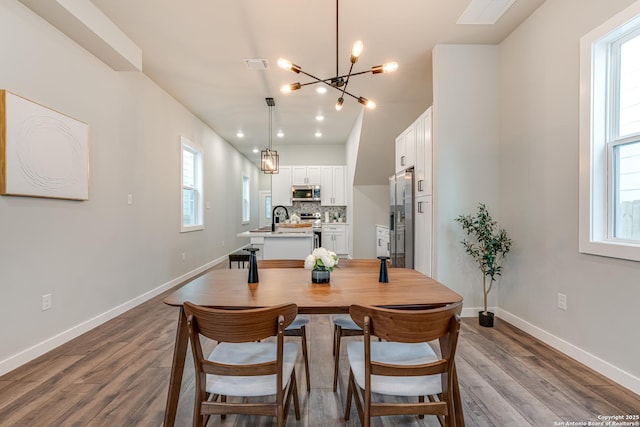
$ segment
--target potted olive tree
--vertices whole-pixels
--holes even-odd
[[[484,310],[479,312],[479,325],[492,328],[494,313],[487,311],[487,297],[497,276],[501,275],[502,268],[501,264],[510,250],[512,242],[504,229],[499,229],[496,221],[492,219],[484,203],[479,203],[476,215],[462,215],[455,219],[461,226],[468,237],[461,242],[467,252],[476,262],[483,275]]]

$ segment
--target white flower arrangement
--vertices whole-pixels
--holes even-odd
[[[335,252],[329,251],[322,247],[320,247],[313,250],[312,254],[311,254],[306,257],[304,266],[306,270],[307,269],[312,270],[318,268],[324,268],[332,272],[334,267],[338,267],[338,263],[339,259]]]

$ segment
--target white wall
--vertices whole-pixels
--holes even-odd
[[[500,193],[500,218],[513,235],[514,251],[505,269],[500,291],[500,306],[516,324],[542,336],[570,354],[640,393],[640,342],[637,338],[640,321],[640,263],[578,254],[578,172],[579,66],[579,38],[630,4],[631,0],[557,0],[546,2],[522,25],[501,44],[500,83],[501,100]],[[556,309],[557,292],[567,294],[567,311]]]
[[[389,221],[389,186],[377,186],[373,185],[365,186],[362,185],[353,187],[353,209],[355,212],[353,222],[353,235],[352,258],[376,258],[376,225],[388,225]]]
[[[498,47],[483,45],[437,45],[433,52],[434,99],[433,110],[434,190],[434,247],[436,256],[434,262],[434,277],[463,296],[466,308],[482,306],[482,275],[460,244],[464,236],[458,224],[454,221],[459,215],[474,213],[479,202],[486,204],[494,218],[499,220],[499,179]],[[494,303],[497,293],[492,291],[490,306]]]
[[[354,247],[354,235],[362,233],[358,229],[361,223],[358,216],[363,213],[355,209],[354,204],[354,185],[356,166],[358,159],[358,152],[360,143],[363,120],[365,112],[364,107],[362,107],[348,138],[345,144],[345,154],[347,169],[347,206],[352,208],[347,208],[347,222],[349,225],[348,247],[351,255]]]
[[[0,87],[72,116],[90,125],[90,200],[85,202],[0,196],[0,344],[0,374],[143,300],[245,244],[235,233],[257,225],[258,207],[258,171],[249,161],[140,72],[115,72],[16,1],[1,1],[0,6],[0,51],[2,55]],[[211,204],[205,212],[205,231],[180,234],[180,135],[205,147],[205,201]],[[251,176],[253,196],[252,214],[256,221],[241,228],[241,175]],[[52,294],[53,309],[41,312],[42,294]],[[133,194],[133,205],[127,206],[127,194]]]

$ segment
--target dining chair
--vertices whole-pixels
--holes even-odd
[[[276,416],[278,427],[284,427],[292,396],[296,419],[300,420],[300,413],[295,370],[298,348],[296,343],[284,343],[284,330],[297,316],[297,306],[292,303],[263,308],[235,310],[213,309],[185,302],[184,306],[194,362],[196,380],[193,419],[193,426],[205,426],[211,414],[220,414],[223,418],[228,414],[243,414]],[[201,336],[218,342],[208,357],[204,356],[201,345]],[[275,402],[246,402],[246,398],[276,395]],[[256,342],[270,337],[276,337],[275,342]],[[233,402],[227,397],[234,397]]]
[[[354,268],[361,267],[372,268],[376,268],[380,266],[380,260],[376,259],[339,259],[339,268]]]
[[[306,326],[310,321],[309,316],[302,315],[298,315],[295,319],[285,330],[285,336],[297,336],[301,337],[303,359],[305,368],[305,372],[307,391],[310,392],[310,375],[308,357]],[[272,260],[258,260],[258,269],[281,268],[304,268],[304,260],[280,259],[274,259]]]
[[[337,387],[339,374],[340,350],[342,337],[349,336],[362,336],[364,331],[354,322],[349,315],[345,314],[331,316],[331,319],[334,326],[333,343],[334,368],[333,391],[337,391]],[[380,264],[379,259],[341,259],[339,262],[339,268],[355,268],[359,267],[372,268],[378,268]]]
[[[455,407],[454,393],[458,393],[454,361],[459,333],[462,302],[438,308],[423,310],[399,310],[357,305],[350,306],[350,316],[364,330],[364,341],[348,342],[347,351],[350,368],[345,420],[349,419],[352,396],[362,425],[369,427],[371,417],[408,414],[427,415],[436,415],[443,427],[456,426],[456,413],[463,409]],[[439,339],[441,357],[437,355],[428,342]],[[398,396],[408,397],[412,402],[398,401]],[[370,341],[372,335],[382,338],[381,342]],[[394,402],[384,396],[397,396]],[[376,393],[376,402],[372,402],[372,393]]]
[[[334,327],[332,353],[334,357],[334,367],[333,392],[337,391],[337,387],[339,374],[339,368],[341,345],[341,339],[346,336],[363,336],[363,331],[351,318],[348,314],[337,314],[330,317]]]

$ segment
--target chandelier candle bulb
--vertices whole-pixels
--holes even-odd
[[[359,40],[355,42],[353,46],[350,60],[352,64],[356,63],[363,50],[363,42]]]

